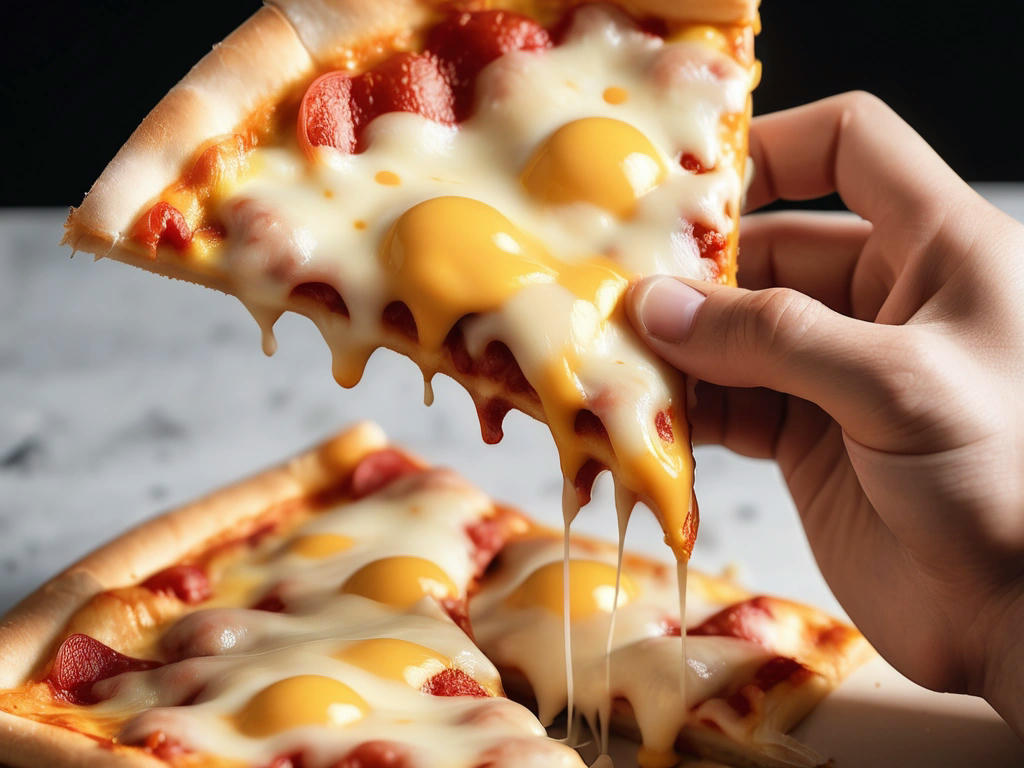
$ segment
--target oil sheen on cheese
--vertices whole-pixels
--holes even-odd
[[[692,462],[684,419],[683,380],[648,351],[627,323],[620,303],[630,278],[655,273],[711,278],[715,268],[700,257],[687,223],[698,222],[728,236],[742,185],[738,164],[721,140],[721,118],[746,111],[752,78],[704,36],[668,41],[642,33],[616,11],[596,5],[581,10],[563,43],[548,51],[508,53],[484,69],[477,84],[478,101],[473,117],[456,127],[437,124],[411,113],[386,113],[367,126],[367,150],[354,156],[321,147],[313,164],[293,146],[256,149],[248,173],[217,205],[234,248],[227,253],[227,269],[249,287],[239,295],[268,330],[286,305],[291,288],[305,282],[328,283],[343,297],[351,317],[323,316],[316,319],[332,350],[334,375],[345,387],[356,384],[378,340],[383,309],[398,300],[410,308],[422,346],[437,350],[459,320],[470,353],[478,358],[493,339],[507,344],[536,393],[557,445],[563,474],[571,483],[591,456],[573,428],[578,411],[589,410],[603,423],[615,458],[615,481],[633,501],[644,501],[655,511],[678,558],[687,559],[695,520],[691,504]],[[693,154],[709,172],[695,175],[679,166],[681,153]],[[658,418],[671,424],[674,441],[659,436]]]

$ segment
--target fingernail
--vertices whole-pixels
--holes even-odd
[[[641,287],[641,293],[636,300],[636,315],[648,334],[661,340],[671,342],[681,342],[689,336],[697,312],[706,297],[698,291],[686,284],[676,279],[668,277],[656,277],[647,280]]]

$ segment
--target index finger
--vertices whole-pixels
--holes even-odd
[[[949,202],[944,197],[956,187],[967,187],[919,135],[880,99],[863,92],[851,92],[756,118],[751,124],[750,155],[756,169],[747,197],[747,210],[755,210],[777,199],[804,200],[838,192],[848,208],[876,224],[891,215],[915,216]]]

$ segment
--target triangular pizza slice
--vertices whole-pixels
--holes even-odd
[[[653,357],[631,330],[620,305],[632,278],[658,272],[725,282],[733,281],[752,89],[759,75],[752,44],[758,23],[755,0],[623,0],[617,3],[397,0],[274,0],[208,54],[150,113],[67,220],[66,240],[73,248],[219,289],[239,297],[264,328],[267,351],[273,349],[272,324],[284,310],[309,316],[332,349],[334,376],[346,387],[357,383],[370,352],[383,345],[410,357],[429,379],[440,371],[463,383],[477,404],[485,441],[499,441],[504,414],[513,407],[548,423],[559,450],[568,515],[588,498],[594,475],[609,467],[625,509],[642,500],[654,510],[678,559],[688,559],[697,527],[683,377]]]

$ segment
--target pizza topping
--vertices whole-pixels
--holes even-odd
[[[433,696],[450,697],[471,697],[478,698],[487,697],[491,695],[475,680],[460,669],[454,668],[448,668],[432,676],[423,686],[423,692]]]
[[[294,728],[312,725],[343,727],[362,719],[369,710],[369,706],[364,699],[348,686],[330,677],[309,674],[285,678],[261,690],[250,699],[235,717],[235,726],[244,734],[253,738],[263,738]]]
[[[350,483],[350,493],[353,498],[358,499],[376,493],[401,477],[423,471],[400,452],[389,449],[384,449],[370,454],[362,459],[352,472]]]
[[[455,94],[454,110],[457,120],[467,119],[473,107],[477,74],[488,64],[503,55],[515,51],[538,51],[550,47],[551,41],[546,30],[529,17],[503,10],[454,13],[432,28],[428,34],[425,49],[440,61]]]
[[[637,589],[628,575],[623,574],[616,602],[616,568],[603,562],[573,559],[569,563],[569,595],[571,620],[575,622],[600,613],[610,613],[614,605],[623,606],[630,602],[637,594]],[[551,562],[542,566],[529,575],[517,589],[506,599],[512,607],[541,607],[560,618],[563,614],[563,562]]]
[[[354,642],[335,653],[334,657],[346,663],[359,667],[379,676],[403,682],[414,688],[423,688],[432,677],[449,668],[451,660],[426,647],[408,641],[392,638],[377,638]]]
[[[64,640],[58,650],[47,680],[56,696],[74,704],[92,704],[99,700],[92,692],[93,683],[127,672],[152,669],[160,666],[159,662],[134,658],[124,655],[84,634],[73,634]]]
[[[629,218],[634,214],[638,200],[663,181],[666,170],[657,150],[639,130],[625,122],[608,118],[584,118],[563,125],[544,142],[527,164],[522,176],[523,183],[531,195],[547,203],[560,204],[586,202],[608,211],[621,218]]]
[[[411,112],[438,123],[449,124],[454,122],[453,97],[450,85],[442,75],[437,62],[433,57],[409,53],[398,53],[372,69],[356,77],[342,71],[326,73],[315,80],[306,91],[300,106],[298,120],[298,136],[300,144],[311,158],[316,147],[331,147],[347,154],[365,150],[364,128],[379,115],[392,112]],[[377,182],[394,185],[398,177],[392,174]]]
[[[687,635],[722,636],[734,637],[767,646],[774,622],[774,617],[768,599],[761,597],[755,597],[748,600],[731,605],[707,619],[698,625],[687,630]]]
[[[352,547],[354,543],[351,537],[330,533],[302,535],[291,542],[288,548],[290,552],[304,558],[311,559],[321,559],[331,557]]]
[[[381,559],[369,563],[358,570],[347,579],[342,588],[342,593],[359,595],[404,610],[428,595],[440,600],[458,595],[459,590],[449,576],[435,562],[419,557],[400,556]]]
[[[207,575],[201,568],[191,565],[175,565],[158,572],[141,583],[143,587],[155,593],[169,594],[173,595],[186,604],[193,605],[207,600],[212,594],[212,589]]]
[[[151,256],[155,256],[158,245],[168,245],[179,251],[183,251],[190,245],[193,235],[192,231],[181,212],[168,203],[162,201],[155,204],[138,220],[132,233],[133,238],[147,248]]]

